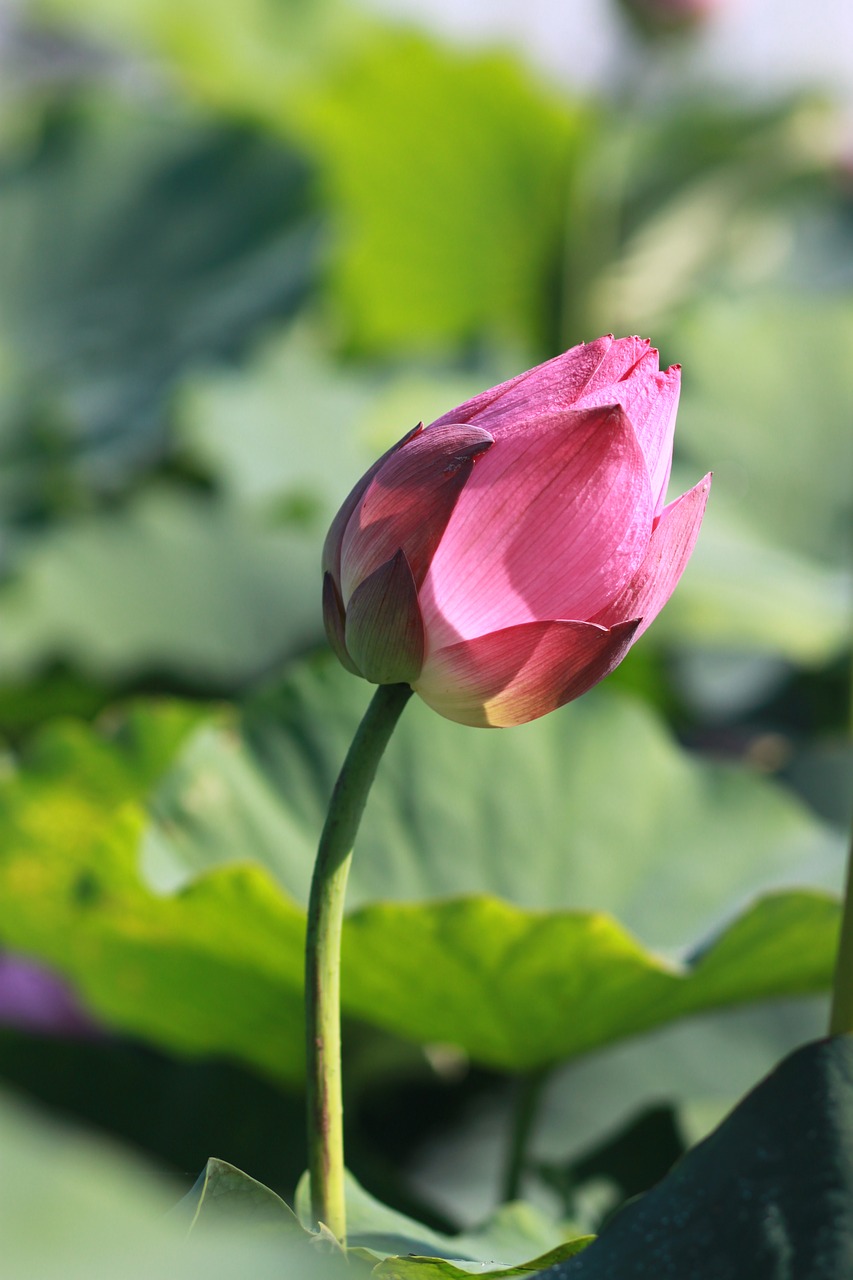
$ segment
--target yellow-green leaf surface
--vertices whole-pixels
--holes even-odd
[[[769,896],[741,913],[747,886],[736,860],[758,855],[764,882],[808,883],[809,851],[816,872],[835,844],[817,823],[765,781],[685,761],[660,728],[624,700],[602,697],[544,720],[538,735],[478,733],[412,711],[382,769],[358,856],[378,862],[355,887],[361,904],[346,923],[344,994],[346,1011],[413,1040],[456,1042],[478,1061],[512,1070],[551,1064],[694,1011],[823,988],[830,978],[838,909],[826,894],[794,890]],[[298,1082],[302,1073],[301,978],[304,916],[294,897],[293,877],[303,857],[310,864],[322,800],[343,752],[337,743],[363,686],[307,668],[271,700],[261,698],[243,728],[230,712],[152,704],[106,718],[97,731],[72,722],[52,727],[0,785],[0,944],[47,962],[70,979],[89,1008],[111,1026],[177,1052],[231,1056],[283,1081]],[[663,959],[631,933],[671,945],[700,937],[720,918],[733,921],[694,965]],[[469,857],[471,877],[461,898],[449,871]],[[681,864],[693,859],[694,898],[681,894]],[[612,790],[630,801],[621,827],[609,801]],[[518,805],[517,824],[501,832],[505,805]],[[716,839],[735,844],[735,858],[715,857]],[[568,908],[573,879],[584,908]],[[383,884],[405,902],[381,900]],[[535,904],[541,893],[553,897],[549,909]],[[599,867],[597,878],[582,874],[587,863]]]
[[[119,719],[101,735],[73,723],[59,726],[45,733],[20,773],[7,777],[0,788],[0,944],[47,962],[70,979],[88,1007],[109,1025],[176,1051],[236,1056],[279,1078],[298,1079],[302,1072],[301,1003],[302,913],[282,895],[265,871],[249,863],[198,879],[176,895],[157,895],[140,880],[138,864],[145,819],[142,802],[157,776],[165,769],[199,713],[179,706],[158,706]]]
[[[468,1280],[473,1275],[489,1280],[537,1275],[546,1267],[562,1262],[582,1251],[594,1237],[580,1237],[524,1264],[506,1267],[495,1267],[488,1264],[456,1262],[413,1255],[409,1257],[394,1257],[383,1260],[373,1270],[372,1275],[380,1280]]]
[[[503,55],[474,55],[445,49],[411,33],[387,33],[357,52],[304,106],[298,126],[318,152],[332,200],[339,211],[339,242],[332,279],[353,337],[358,344],[381,349],[444,345],[480,332],[525,341],[536,332],[547,273],[559,251],[564,193],[572,147],[578,135],[580,115],[533,81],[513,59]]]
[[[802,891],[766,896],[736,919],[692,965],[670,964],[643,947],[613,919],[601,913],[528,912],[488,897],[406,907],[396,903],[365,908],[348,920],[345,938],[344,999],[348,1010],[415,1041],[458,1044],[476,1061],[507,1070],[530,1070],[567,1059],[694,1012],[767,998],[823,990],[831,978],[840,914],[838,901],[826,895]]]
[[[802,886],[838,889],[843,873],[844,840],[814,818],[787,790],[747,768],[704,760],[681,749],[656,713],[638,701],[602,688],[551,715],[508,732],[473,730],[441,719],[415,697],[407,707],[382,762],[365,814],[347,893],[350,909],[382,901],[418,902],[469,894],[489,894],[526,908],[603,910],[615,916],[647,944],[674,950],[691,947],[765,889]],[[188,882],[203,869],[230,863],[250,849],[297,901],[306,901],[316,841],[338,769],[370,697],[371,687],[327,661],[302,665],[248,706],[244,714],[201,726],[153,799],[154,814],[169,824],[168,839],[159,842],[157,864],[147,863],[151,883],[164,888]]]
[[[556,1221],[535,1206],[519,1200],[502,1205],[476,1229],[451,1236],[435,1231],[374,1199],[351,1175],[346,1175],[346,1192],[349,1256],[374,1263],[373,1275],[388,1280],[439,1280],[474,1275],[488,1277],[530,1275],[545,1266],[575,1255],[590,1242],[591,1236],[580,1236],[570,1223]],[[296,1209],[304,1224],[310,1220],[309,1181],[306,1174],[297,1190]]]

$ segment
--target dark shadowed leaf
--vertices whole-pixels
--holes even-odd
[[[853,1267],[853,1039],[842,1037],[807,1045],[785,1060],[777,1070],[758,1086],[711,1136],[684,1157],[658,1186],[624,1208],[583,1255],[540,1272],[543,1280],[632,1280],[653,1275],[659,1280],[783,1280],[838,1280]]]
[[[53,105],[24,155],[5,155],[0,172],[0,214],[5,228],[0,263],[0,338],[4,353],[0,425],[0,483],[6,518],[85,508],[88,494],[113,493],[168,448],[167,401],[180,376],[203,362],[238,355],[263,323],[292,316],[314,280],[318,223],[308,164],[292,150],[240,127],[208,123],[164,100],[136,108],[120,98],[95,98]]]

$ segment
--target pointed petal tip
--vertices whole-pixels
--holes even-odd
[[[652,534],[645,559],[632,580],[605,610],[596,615],[596,620],[607,625],[617,625],[620,614],[630,613],[632,617],[640,619],[635,631],[635,640],[644,634],[673,593],[686,567],[696,542],[704,515],[710,484],[710,473],[696,485],[664,508]]]
[[[462,435],[462,442],[459,448],[453,452],[444,470],[445,474],[450,474],[469,463],[474,463],[492,447],[495,441],[494,436],[484,429],[468,425],[460,424],[459,430]]]

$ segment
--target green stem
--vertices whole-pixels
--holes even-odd
[[[354,738],[334,788],[320,842],[313,875],[308,910],[305,971],[308,1145],[313,1220],[324,1224],[344,1244],[346,1236],[340,1031],[340,954],[345,892],[355,838],[377,766],[399,717],[413,691],[407,684],[379,685]]]
[[[840,937],[833,983],[829,1030],[833,1034],[853,1032],[853,842],[848,861]]]
[[[547,1078],[547,1070],[530,1072],[516,1081],[516,1094],[513,1108],[511,1133],[504,1178],[502,1199],[506,1202],[518,1199],[522,1188],[522,1181],[528,1158],[528,1146],[537,1114],[542,1090]]]

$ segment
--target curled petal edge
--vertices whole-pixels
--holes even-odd
[[[340,563],[341,596],[347,604],[354,589],[401,548],[405,551],[416,585],[420,586],[477,459],[493,446],[493,436],[478,427],[453,424],[438,428],[427,428],[393,453],[371,479],[352,512],[341,540]]]
[[[644,633],[672,595],[683,573],[695,545],[704,515],[713,473],[708,473],[694,488],[677,498],[664,509],[654,528],[645,557],[631,579],[610,604],[592,620],[604,626],[611,626],[627,616],[641,618],[635,639]]]
[[[322,571],[331,574],[338,589],[340,591],[341,571],[341,551],[344,533],[351,517],[376,474],[390,457],[425,430],[423,422],[420,422],[381,456],[360,479],[347,496],[334,518],[327,533],[322,552]]]
[[[635,618],[621,622],[609,629],[589,622],[561,620],[525,623],[451,645],[430,655],[419,678],[413,684],[415,691],[433,709],[450,720],[474,727],[506,727],[532,721],[578,697],[608,675],[624,657],[633,642],[641,620]]]

